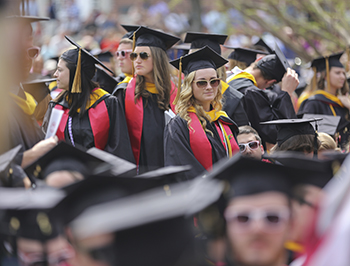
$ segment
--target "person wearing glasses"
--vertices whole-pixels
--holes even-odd
[[[212,169],[213,164],[226,157],[230,157],[239,150],[236,140],[236,136],[238,129],[236,125],[228,116],[225,112],[221,110],[222,106],[221,80],[218,76],[217,69],[227,63],[227,61],[206,45],[205,47],[195,52],[176,60],[169,62],[181,71],[185,75],[182,88],[178,88],[178,96],[176,99],[176,106],[177,116],[171,119],[165,129],[165,165],[192,165],[191,171],[184,173],[188,179],[193,178],[204,172]]]
[[[92,81],[96,69],[95,64],[98,64],[108,71],[112,72],[99,60],[68,37],[66,35],[66,39],[77,48],[68,50],[62,54],[59,60],[57,70],[54,75],[57,79],[57,85],[62,91],[50,104],[43,123],[44,130],[47,131],[48,125],[53,109],[60,110],[64,112],[60,121],[56,134],[59,140],[65,141],[73,146],[77,147],[81,146],[87,149],[94,147],[105,151],[129,161],[133,162],[131,147],[129,138],[126,129],[126,124],[123,110],[116,97],[112,96],[102,89],[96,83]]]
[[[133,63],[130,58],[130,54],[132,51],[133,45],[133,41],[129,39],[133,34],[140,26],[125,25],[121,25],[127,32],[122,38],[119,43],[118,49],[115,54],[117,61],[118,66],[122,72],[117,78],[118,83],[113,92],[112,95],[116,96],[123,104],[124,102],[125,94],[125,90],[128,84],[132,77],[133,67]]]
[[[262,144],[261,143],[261,139],[256,130],[249,126],[242,126],[240,127],[239,128],[239,132],[237,136],[237,139],[240,151],[243,156],[245,156],[259,160],[261,160],[264,153],[264,149]]]
[[[165,124],[165,112],[170,109],[174,110],[173,102],[176,95],[176,86],[171,82],[170,67],[166,51],[181,39],[177,37],[142,26],[130,36],[134,42],[135,49],[130,55],[133,65],[135,77],[130,80],[126,89],[125,96],[125,113],[130,139],[135,161],[137,165],[138,173],[156,169],[164,166],[164,153],[163,136]]]

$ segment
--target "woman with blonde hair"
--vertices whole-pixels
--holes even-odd
[[[163,136],[165,124],[165,112],[172,108],[174,111],[173,101],[176,95],[176,87],[171,83],[170,68],[166,51],[181,39],[180,38],[155,30],[142,26],[132,34],[132,38],[134,42],[134,48],[129,58],[133,61],[134,74],[137,76],[131,79],[126,89],[125,96],[125,113],[132,149],[139,174],[140,173],[159,168],[164,166],[164,155]]]
[[[225,157],[229,157],[239,151],[236,139],[236,135],[238,131],[237,125],[232,121],[222,109],[222,102],[221,83],[216,70],[227,62],[227,61],[207,46],[200,50],[176,60],[170,63],[185,74],[183,85],[181,91],[175,101],[177,114],[166,126],[164,135],[165,155],[165,165],[191,165],[192,169],[186,174],[187,178],[193,178],[205,171],[211,169],[214,163]]]

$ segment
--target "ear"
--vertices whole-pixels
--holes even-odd
[[[261,149],[262,156],[265,152],[264,151],[263,145],[260,145]]]

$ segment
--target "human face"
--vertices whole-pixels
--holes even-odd
[[[126,52],[126,54],[124,58],[122,55],[116,56],[118,62],[118,66],[120,67],[121,72],[126,74],[131,75],[132,73],[132,62],[130,59],[130,52]],[[118,48],[117,51],[117,52],[121,53],[121,51],[131,51],[132,49],[132,45],[130,44],[125,43],[121,43]]]
[[[264,155],[264,149],[260,142],[257,149],[251,149],[248,145],[242,153],[243,156],[250,157],[259,160],[261,160],[263,153]],[[238,144],[246,144],[250,142],[257,141],[256,137],[251,133],[247,134],[239,134],[237,137]]]
[[[30,239],[20,238],[17,241],[17,248],[20,265],[26,266],[39,265],[44,265],[43,262],[45,260],[44,249],[45,244],[45,250],[47,254],[46,260],[47,260],[49,266],[61,266],[67,265],[68,262],[74,258],[75,254],[74,250],[64,237],[59,236],[57,238],[50,240],[43,244],[39,241]]]
[[[210,111],[210,105],[217,95],[219,86],[213,87],[211,86],[209,81],[213,79],[217,79],[217,74],[215,69],[209,68],[205,68],[207,69],[201,69],[196,71],[194,79],[192,83],[193,96],[196,99],[198,103],[202,105],[205,111]],[[203,88],[202,87],[198,87],[197,82],[202,80],[207,81],[207,86]]]
[[[331,67],[329,74],[330,80],[330,87],[336,90],[342,88],[346,79],[345,69],[340,67]]]
[[[146,46],[139,46],[135,48],[134,52],[138,54],[137,58],[133,62],[135,70],[135,74],[142,76],[144,76],[147,82],[153,83],[154,82],[153,75],[153,61],[151,53],[150,47]],[[149,56],[146,60],[141,59],[139,55],[142,52],[146,52]]]
[[[232,254],[232,258],[237,261],[239,265],[253,265],[257,266],[264,265],[282,265],[286,264],[287,255],[284,246],[284,244],[288,238],[291,227],[290,216],[290,210],[287,196],[279,192],[265,192],[258,194],[238,197],[231,200],[225,212],[225,216],[227,221],[227,232]],[[255,216],[249,224],[240,223],[237,219],[228,219],[233,213],[254,213],[260,214],[258,220]],[[262,218],[261,215],[267,213],[280,213],[283,218],[277,223],[271,223],[267,222],[266,218]]]
[[[68,91],[69,89],[69,82],[70,72],[67,66],[66,67],[66,62],[62,59],[60,59],[58,63],[56,72],[54,73],[54,77],[57,78],[57,87],[60,89]]]

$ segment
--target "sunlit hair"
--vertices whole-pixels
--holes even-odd
[[[317,89],[321,90],[325,90],[326,84],[326,70],[325,70],[321,72],[320,73],[317,79]],[[337,90],[337,94],[344,95],[348,92],[349,92],[349,86],[347,81],[345,78],[345,81],[342,88],[341,88]],[[330,69],[331,71],[331,68]]]
[[[188,129],[193,130],[190,125],[191,120],[188,114],[188,109],[192,106],[195,108],[196,114],[202,125],[202,127],[205,131],[210,132],[206,127],[207,123],[207,120],[211,122],[210,117],[206,113],[202,106],[194,97],[192,86],[195,76],[196,72],[194,71],[185,76],[179,99],[176,106],[176,110],[180,117],[187,121]],[[222,107],[222,103],[221,82],[218,88],[218,92],[216,96],[212,102],[211,105],[215,112],[221,111]]]
[[[168,58],[166,52],[160,48],[156,47],[150,47],[151,54],[153,61],[153,77],[155,86],[158,92],[157,99],[158,107],[163,110],[168,110],[170,105],[171,81],[170,70],[170,66],[168,62]],[[146,90],[146,80],[144,76],[137,75],[136,79],[135,98],[135,103],[138,98],[142,97],[146,99],[151,96],[151,93]]]
[[[229,70],[232,70],[234,67],[238,66],[237,67],[243,70],[247,68],[248,67],[246,63],[244,62],[232,59],[228,59],[229,63]]]
[[[318,135],[318,140],[319,140],[321,144],[319,148],[319,151],[334,150],[337,148],[337,145],[334,139],[329,135],[327,133],[319,132]]]
[[[227,77],[226,70],[225,66],[223,66],[217,69],[218,78],[219,78],[224,81],[226,81]]]
[[[131,47],[130,48],[131,50],[133,43],[133,41],[127,38],[124,38],[120,40],[119,45],[122,44],[130,44]]]

